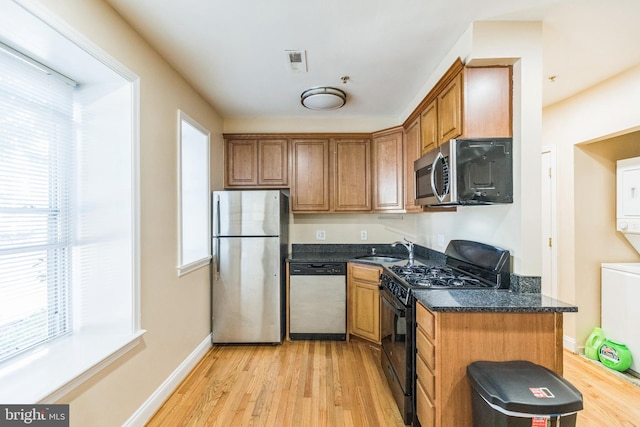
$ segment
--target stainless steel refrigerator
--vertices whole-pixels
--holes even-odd
[[[212,252],[214,256],[211,293],[212,303],[212,343],[282,343],[285,331],[285,260],[288,248],[289,203],[287,194],[277,190],[258,191],[215,191],[212,197]]]

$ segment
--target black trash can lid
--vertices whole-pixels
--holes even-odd
[[[582,394],[570,383],[552,371],[542,366],[526,361],[491,362],[487,361],[478,361],[470,364],[467,368],[467,374],[472,388],[488,402],[507,411],[529,414],[542,415],[560,415],[576,412],[583,409]]]

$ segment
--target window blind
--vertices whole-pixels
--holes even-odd
[[[73,87],[25,61],[0,49],[0,362],[44,342],[71,332],[71,318],[70,307],[72,222],[74,116]]]

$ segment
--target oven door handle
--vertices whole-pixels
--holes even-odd
[[[383,296],[382,297],[382,301],[396,316],[401,317],[404,315],[403,310],[399,308],[393,304],[388,299]]]

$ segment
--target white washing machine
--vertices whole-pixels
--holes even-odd
[[[630,369],[636,373],[640,373],[640,263],[602,263],[602,274],[601,327],[606,338],[618,343],[624,344],[630,349],[632,356],[632,363]]]

